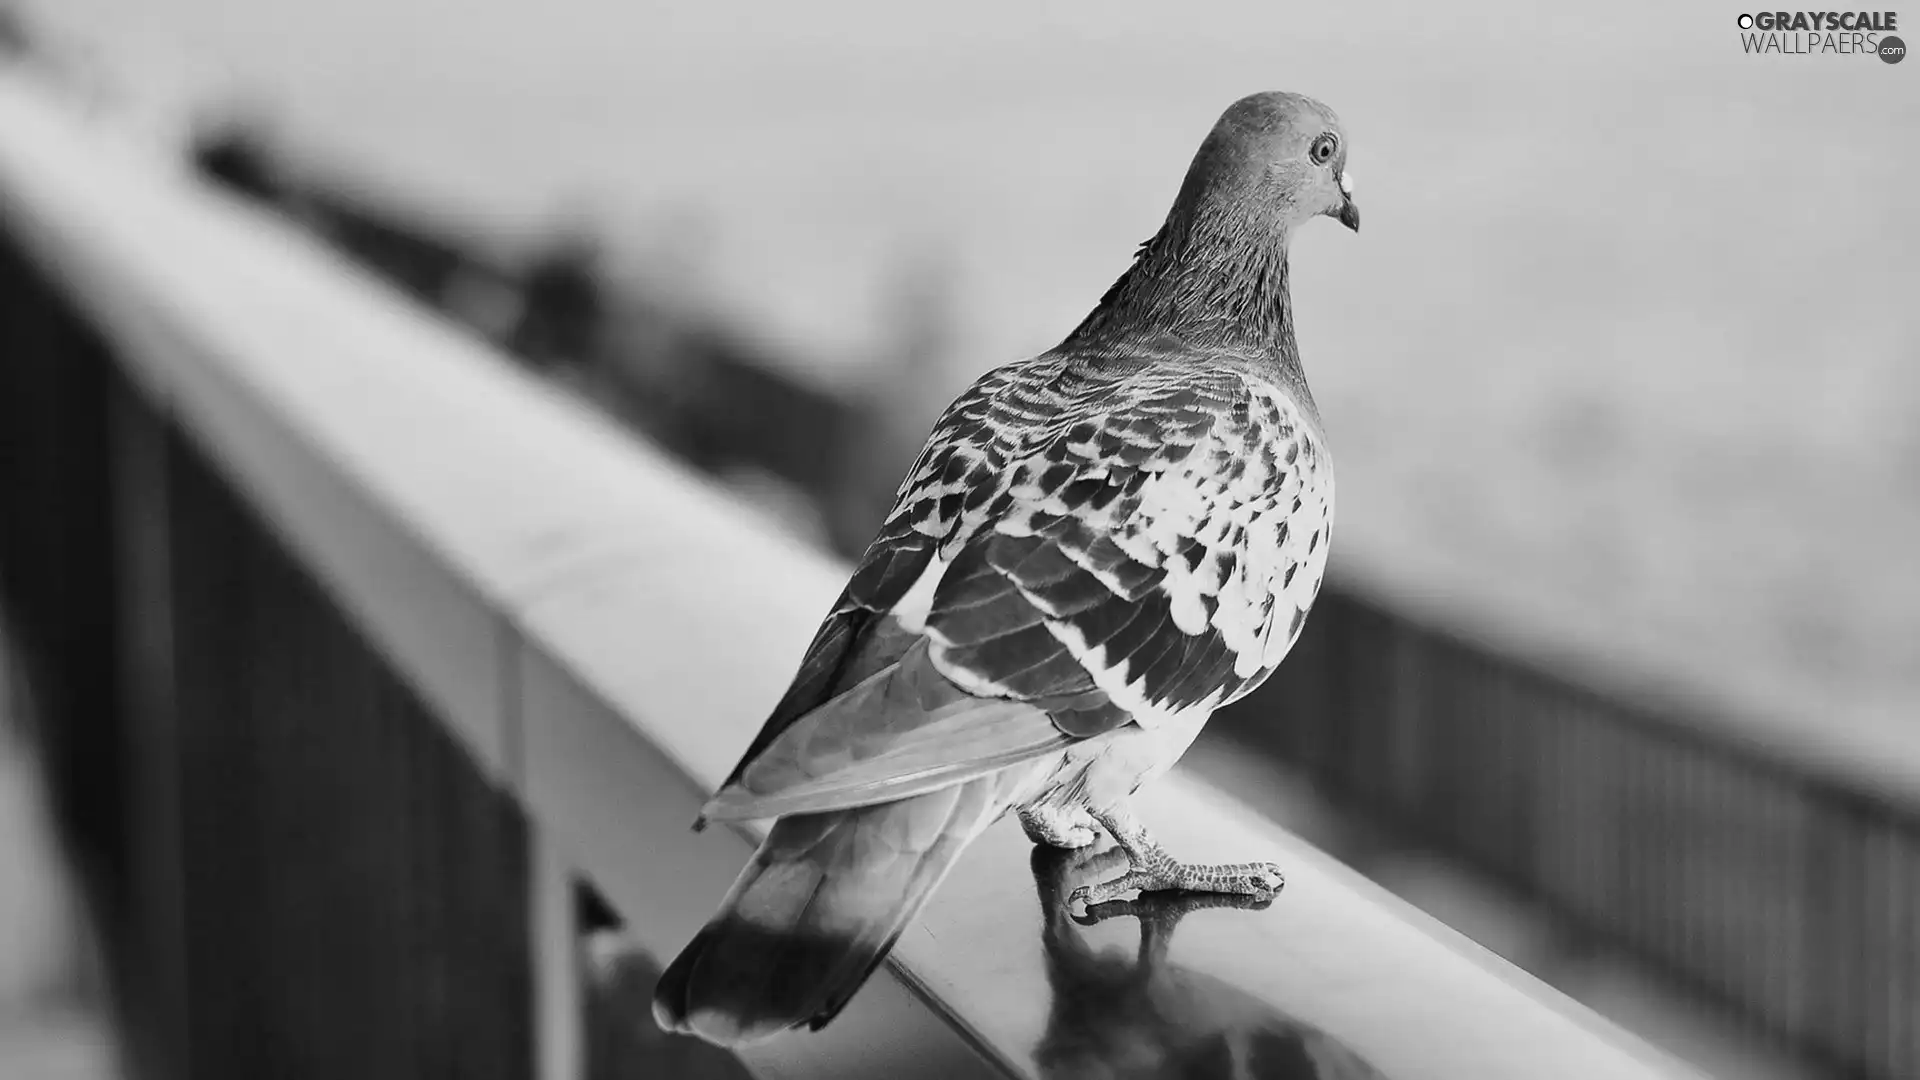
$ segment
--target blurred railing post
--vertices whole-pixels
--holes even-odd
[[[560,843],[549,831],[537,826],[529,830],[532,947],[535,958],[534,983],[537,1060],[536,1080],[586,1080],[584,980],[576,915],[574,874]]]
[[[141,946],[142,955],[126,967],[132,982],[126,996],[145,1005],[139,1013],[124,1009],[126,1050],[141,1075],[183,1079],[187,1074],[176,1066],[189,1060],[186,974],[187,952],[183,868],[186,848],[181,831],[181,738],[175,709],[173,559],[170,495],[170,441],[162,424],[121,385],[113,393],[110,427],[115,480],[113,525],[120,585],[119,638],[123,675],[119,707],[127,725],[129,829],[142,838],[130,850],[130,889],[142,901],[128,913],[138,925],[127,937]]]

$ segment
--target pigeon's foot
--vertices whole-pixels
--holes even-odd
[[[1022,809],[1017,813],[1021,826],[1032,842],[1056,848],[1069,849],[1081,849],[1093,844],[1098,837],[1094,818],[1085,808],[1041,805]]]
[[[1275,892],[1258,895],[1214,892],[1147,893],[1134,900],[1113,900],[1089,905],[1084,914],[1073,916],[1075,922],[1088,927],[1113,918],[1130,916],[1168,933],[1187,915],[1199,911],[1223,908],[1243,910],[1261,910],[1271,905]]]
[[[1284,876],[1279,867],[1270,863],[1207,864],[1184,864],[1163,856],[1159,865],[1135,868],[1114,878],[1077,888],[1070,899],[1093,906],[1134,893],[1147,893],[1170,890],[1189,892],[1226,894],[1269,900],[1284,887]]]
[[[1149,836],[1144,827],[1125,809],[1116,809],[1095,815],[1126,853],[1131,868],[1125,873],[1099,882],[1080,886],[1070,895],[1070,901],[1084,903],[1090,908],[1131,894],[1167,891],[1222,894],[1270,899],[1284,887],[1285,877],[1277,865],[1267,862],[1223,864],[1187,864],[1174,859]]]

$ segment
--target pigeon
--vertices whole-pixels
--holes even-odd
[[[871,974],[970,842],[1010,809],[1035,844],[1083,848],[1105,831],[1126,855],[1126,871],[1077,888],[1069,900],[1090,905],[1160,889],[1270,897],[1285,884],[1280,868],[1266,861],[1213,865],[1180,862],[1127,807],[1132,792],[1176,763],[1214,711],[1259,687],[1296,641],[1324,577],[1334,508],[1331,457],[1295,342],[1287,251],[1294,231],[1321,214],[1359,231],[1344,130],[1328,106],[1300,94],[1267,91],[1234,102],[1203,140],[1164,222],[1083,322],[1051,351],[986,373],[946,408],[899,488],[893,508],[813,639],[789,688],[696,824],[776,819],[713,917],[668,967],[655,990],[654,1017],[661,1027],[731,1047],[830,1022]]]

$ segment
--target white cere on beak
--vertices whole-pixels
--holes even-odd
[[[1354,185],[1352,176],[1349,172],[1343,171],[1338,178],[1338,188],[1345,197],[1352,198]]]

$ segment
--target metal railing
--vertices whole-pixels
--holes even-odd
[[[1260,750],[1297,764],[1344,800],[1466,859],[1605,943],[1625,946],[1710,1001],[1724,1003],[1756,1035],[1845,1076],[1893,1080],[1920,1075],[1920,811],[1903,795],[1714,728],[1599,692],[1406,617],[1351,591],[1329,589],[1314,613],[1316,627],[1269,686],[1237,707],[1248,713],[1229,729]]]
[[[1030,855],[1017,829],[999,826],[977,843],[873,981],[823,1034],[777,1040],[734,1059],[651,1035],[642,1001],[652,966],[691,936],[748,854],[750,836],[686,826],[779,692],[842,570],[754,526],[749,515],[596,417],[274,223],[149,162],[128,159],[33,87],[0,75],[0,604],[29,647],[57,781],[71,796],[76,846],[90,853],[124,1029],[137,1074],[157,1077],[714,1075],[855,1076],[1088,1075],[1146,1060],[1280,1076],[1642,1078],[1681,1070],[1202,785],[1173,776],[1149,791],[1142,808],[1170,843],[1200,855],[1270,853],[1290,868],[1289,889],[1265,912],[1146,905],[1140,918],[1086,929],[1061,916],[1070,860]],[[625,917],[625,952],[587,962],[578,880]]]

